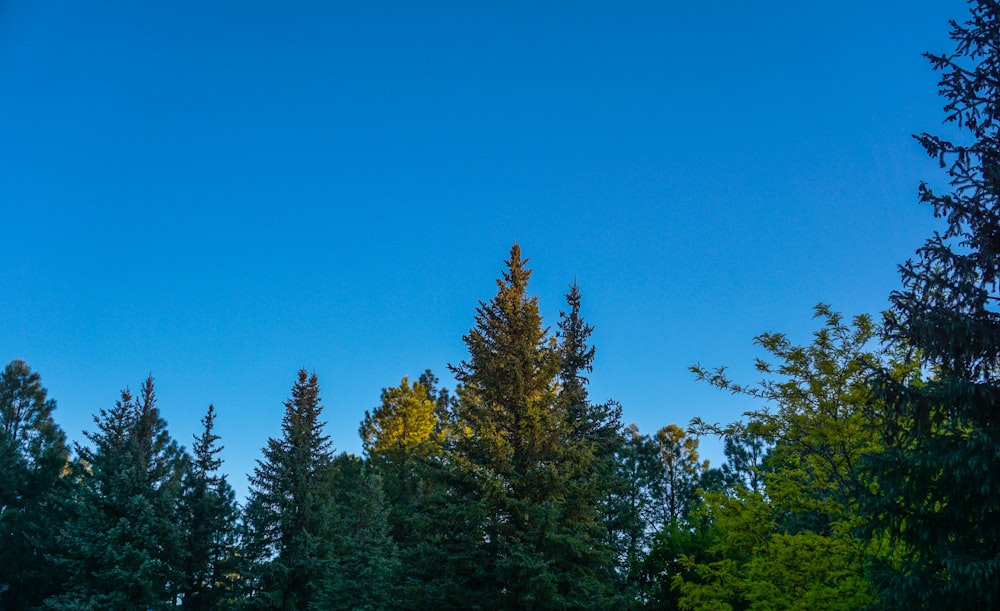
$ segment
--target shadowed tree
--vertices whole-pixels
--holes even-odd
[[[322,409],[317,375],[300,370],[285,406],[281,438],[270,438],[250,479],[251,489],[245,515],[246,531],[244,548],[248,564],[245,569],[246,603],[249,608],[280,609],[306,609],[318,602],[321,585],[328,578],[334,564],[334,542],[336,534],[336,520],[333,489],[333,461],[331,441],[323,432]]]
[[[121,392],[121,398],[111,410],[102,410],[94,419],[98,430],[85,434],[92,446],[78,446],[80,488],[76,504],[76,517],[67,529],[65,545],[67,556],[61,561],[69,592],[47,601],[47,606],[66,609],[157,608],[175,604],[179,591],[181,576],[181,534],[178,525],[178,501],[182,477],[187,465],[187,457],[170,437],[156,404],[153,379],[150,375],[143,384],[137,400],[128,389]]]
[[[225,476],[218,474],[223,462],[217,455],[224,449],[217,443],[220,437],[214,433],[215,411],[211,404],[202,422],[203,432],[194,437],[192,460],[183,480],[179,521],[182,529],[183,575],[181,586],[182,606],[186,609],[216,609],[233,604],[238,511],[234,493]]]
[[[56,534],[62,529],[70,480],[63,477],[70,456],[64,435],[51,416],[56,402],[48,398],[38,373],[32,371],[25,361],[14,360],[7,365],[0,377],[0,609],[24,609],[37,606],[58,587],[60,580],[46,556],[55,552]]]
[[[563,356],[559,346],[543,326],[536,299],[526,291],[531,274],[517,244],[513,246],[495,296],[477,308],[476,324],[464,338],[470,357],[452,370],[461,386],[456,410],[453,451],[449,455],[452,478],[451,492],[466,514],[453,520],[467,529],[451,539],[474,546],[463,553],[456,543],[458,555],[473,561],[465,571],[466,604],[515,608],[546,608],[600,603],[601,587],[593,581],[594,571],[585,558],[595,543],[586,526],[593,516],[575,514],[576,506],[567,503],[575,471],[590,468],[593,451],[574,441],[567,413],[569,404],[559,399]],[[576,407],[584,406],[582,394],[574,403]]]
[[[954,125],[955,141],[924,133],[916,138],[950,176],[951,192],[940,192],[922,183],[919,198],[946,222],[943,232],[934,234],[917,252],[917,258],[900,266],[903,288],[891,294],[884,335],[894,345],[914,350],[931,376],[918,384],[899,380],[885,370],[876,378],[877,396],[884,404],[884,439],[890,450],[872,457],[871,465],[878,487],[869,507],[875,525],[896,542],[898,562],[886,567],[880,580],[884,602],[892,608],[1000,608],[1000,307],[1000,21],[1000,4],[993,0],[973,0],[967,22],[951,22],[954,53],[926,56],[940,73],[939,90],[945,101],[946,122]]]

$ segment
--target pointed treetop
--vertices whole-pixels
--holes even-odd
[[[526,289],[529,280],[531,275],[531,270],[526,267],[530,259],[522,259],[520,246],[515,242],[512,246],[510,252],[510,257],[504,262],[507,267],[502,273],[502,278],[497,280],[498,287],[502,290],[508,287],[518,294],[523,293]]]

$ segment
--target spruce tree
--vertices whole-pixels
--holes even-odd
[[[404,377],[399,386],[382,390],[382,403],[372,412],[366,412],[360,431],[372,478],[377,476],[384,491],[385,502],[392,538],[399,547],[402,557],[413,557],[414,562],[407,564],[419,573],[420,553],[415,549],[423,534],[418,526],[427,522],[421,514],[424,498],[431,493],[438,480],[438,469],[444,449],[444,430],[438,418],[438,407],[432,399],[428,388],[418,381],[412,384]]]
[[[411,385],[408,378],[404,377],[399,386],[383,389],[380,405],[371,412],[367,412],[359,430],[366,455],[377,462],[390,464],[399,468],[417,457],[440,452],[443,439],[436,406],[425,386],[418,381]]]
[[[84,434],[92,445],[75,447],[81,461],[78,471],[80,482],[75,519],[67,529],[65,545],[68,555],[61,560],[69,592],[47,601],[49,607],[70,609],[161,608],[175,604],[180,588],[180,536],[177,510],[181,479],[187,462],[184,453],[171,438],[157,407],[152,376],[143,383],[137,400],[128,389],[122,391],[121,398],[111,410],[102,410],[94,419],[98,430]]]
[[[305,609],[318,602],[321,585],[328,577],[333,565],[334,539],[336,532],[333,490],[333,461],[331,440],[323,432],[321,397],[317,376],[300,369],[285,406],[281,438],[269,440],[250,480],[251,490],[245,514],[246,529],[244,553],[249,563],[244,569],[247,607],[270,609]]]
[[[917,352],[931,378],[920,384],[899,383],[886,370],[877,379],[879,400],[873,407],[885,410],[885,439],[891,450],[872,459],[878,494],[870,499],[874,523],[899,543],[899,561],[881,580],[883,600],[893,608],[1000,608],[1000,398],[1000,162],[1000,4],[993,0],[971,1],[971,17],[963,23],[951,22],[955,51],[945,55],[926,54],[935,69],[942,72],[938,90],[945,99],[946,122],[954,126],[955,141],[924,133],[916,139],[947,171],[952,189],[942,193],[922,183],[919,198],[946,222],[943,232],[934,234],[917,252],[917,258],[901,266],[903,289],[892,293],[885,326],[888,341]]]
[[[586,536],[566,514],[572,458],[579,455],[570,449],[566,406],[558,398],[562,359],[558,345],[543,326],[536,297],[530,296],[526,288],[531,274],[517,244],[513,246],[502,277],[497,282],[498,293],[488,302],[481,302],[476,315],[476,325],[464,338],[470,357],[452,369],[460,385],[454,453],[450,456],[456,473],[455,495],[475,520],[463,520],[475,530],[464,539],[477,547],[467,589],[479,592],[488,605],[522,608],[548,608],[583,604],[581,598],[593,596],[585,570],[577,561],[589,546]]]
[[[319,608],[331,609],[381,610],[396,608],[403,602],[399,599],[401,568],[397,548],[390,534],[388,508],[380,476],[368,466],[362,464],[354,479],[346,487],[345,502],[341,506],[341,512],[338,520],[336,568],[325,579],[319,598]]]
[[[574,545],[566,547],[567,555],[556,564],[567,572],[563,583],[573,583],[574,599],[567,590],[563,596],[579,602],[588,600],[593,604],[607,605],[619,593],[615,587],[617,550],[615,537],[610,536],[609,519],[613,512],[613,497],[626,486],[617,467],[616,450],[622,442],[621,408],[613,401],[597,404],[590,401],[587,376],[592,370],[596,350],[588,341],[594,329],[583,318],[581,313],[582,297],[578,284],[574,281],[565,297],[567,310],[561,311],[557,334],[560,359],[558,402],[566,420],[564,445],[567,485],[565,506],[562,515],[563,527],[573,534]]]
[[[55,551],[56,535],[62,529],[69,482],[63,475],[69,461],[69,454],[64,435],[51,416],[56,402],[49,399],[39,376],[23,360],[12,360],[0,375],[0,609],[24,609],[39,605],[58,585],[59,577],[46,557]]]
[[[234,580],[238,511],[234,493],[225,476],[219,473],[222,463],[218,455],[223,448],[218,443],[220,437],[214,433],[216,413],[213,405],[209,405],[206,415],[202,420],[203,432],[195,436],[191,462],[184,476],[179,521],[182,531],[182,567],[183,577],[180,590],[184,609],[215,609],[233,604]]]

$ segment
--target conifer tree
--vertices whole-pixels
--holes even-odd
[[[385,502],[393,539],[406,556],[412,550],[420,533],[416,524],[422,521],[420,514],[422,498],[427,495],[437,479],[434,471],[439,465],[438,460],[444,452],[444,430],[438,418],[438,407],[431,397],[429,388],[418,382],[411,384],[405,376],[399,386],[382,390],[382,403],[371,413],[366,411],[360,432],[369,464],[384,489]]]
[[[75,521],[68,527],[66,546],[69,555],[62,560],[69,591],[46,602],[49,607],[70,609],[159,608],[175,604],[180,585],[180,534],[177,524],[180,484],[187,460],[183,452],[171,438],[157,408],[152,376],[143,383],[137,400],[128,389],[122,391],[121,398],[111,410],[101,410],[95,418],[97,431],[84,434],[93,446],[76,446],[81,463],[79,471],[80,484]]]
[[[661,476],[654,486],[656,497],[656,523],[654,527],[658,529],[670,525],[678,525],[685,521],[696,500],[696,490],[704,473],[708,471],[708,461],[700,462],[698,454],[698,439],[673,423],[657,431],[654,441],[658,457],[662,464]]]
[[[443,439],[437,414],[437,408],[426,387],[419,382],[410,383],[408,377],[404,377],[398,387],[383,389],[380,405],[372,412],[367,412],[359,430],[366,455],[379,461],[401,466],[417,456],[440,452]]]
[[[180,592],[184,609],[215,609],[232,604],[234,581],[238,510],[234,493],[225,476],[218,473],[223,463],[218,455],[223,448],[218,443],[220,437],[214,433],[215,409],[211,404],[202,422],[204,428],[201,434],[194,437],[192,460],[184,476],[179,521],[182,529],[183,575]]]
[[[38,606],[60,581],[46,557],[55,551],[56,535],[62,528],[69,481],[63,476],[70,458],[64,435],[51,416],[56,402],[49,399],[39,376],[23,360],[12,360],[0,375],[0,609],[23,609]]]
[[[333,459],[330,439],[323,432],[321,397],[317,376],[300,370],[291,391],[292,395],[285,403],[281,439],[270,438],[250,479],[251,491],[245,514],[246,540],[244,551],[249,562],[245,572],[247,605],[251,608],[278,609],[305,609],[317,603],[321,584],[328,578],[333,565],[334,540],[336,527],[333,491]]]
[[[655,530],[658,526],[659,507],[658,484],[663,478],[663,465],[656,443],[647,435],[641,434],[637,426],[633,423],[627,427],[616,451],[616,464],[617,476],[622,484],[612,495],[606,520],[608,533],[616,553],[617,581],[625,599],[631,601],[644,600],[646,585],[643,581],[643,565]]]
[[[877,379],[879,398],[885,401],[885,439],[891,451],[873,457],[872,466],[878,488],[870,507],[874,521],[900,545],[900,564],[884,575],[882,595],[888,606],[903,608],[1000,608],[1000,374],[1000,132],[1000,4],[993,0],[972,0],[970,17],[965,23],[951,22],[954,53],[928,56],[935,70],[942,72],[938,90],[945,99],[946,122],[955,126],[955,142],[925,133],[917,137],[929,155],[947,169],[952,189],[944,194],[922,183],[919,198],[947,223],[943,232],[934,234],[901,269],[903,288],[893,293],[885,325],[887,340],[918,352],[931,378],[920,384],[901,383],[885,370]]]
[[[401,568],[397,548],[390,534],[388,509],[379,474],[363,463],[355,479],[348,485],[338,522],[337,545],[339,549],[335,568],[324,581],[318,607],[327,609],[379,610],[397,608],[401,603],[397,595],[400,589],[399,579]]]
[[[482,522],[474,525],[481,530],[469,538],[479,542],[478,565],[470,583],[480,582],[486,600],[492,599],[502,606],[541,606],[554,599],[558,590],[545,553],[552,540],[560,495],[553,493],[553,487],[561,485],[558,467],[564,418],[556,401],[556,379],[560,367],[559,353],[543,327],[536,298],[528,295],[527,286],[531,273],[516,244],[512,249],[496,295],[488,302],[481,302],[476,315],[476,325],[464,338],[470,357],[452,369],[458,382],[463,385],[458,414],[459,427],[468,432],[457,439],[454,460],[473,503],[481,504]]]
[[[566,498],[562,518],[566,529],[573,533],[575,545],[567,547],[568,555],[560,561],[581,597],[584,591],[594,604],[601,600],[605,604],[617,595],[616,580],[616,539],[610,535],[609,522],[613,513],[613,497],[627,485],[620,477],[616,455],[622,441],[621,407],[613,401],[595,405],[589,398],[587,374],[591,373],[596,350],[588,341],[594,329],[581,316],[582,295],[575,281],[566,295],[567,310],[561,311],[558,326],[560,362],[558,402],[566,420],[564,449],[566,464],[564,476],[567,480]]]
[[[456,477],[455,494],[473,519],[455,520],[476,529],[464,539],[476,546],[475,565],[468,576],[468,590],[480,592],[488,604],[505,607],[540,608],[581,605],[586,598],[596,605],[591,569],[578,560],[592,547],[576,516],[569,518],[567,501],[573,458],[583,456],[567,443],[570,438],[566,404],[559,401],[559,377],[563,360],[558,345],[543,326],[536,297],[530,296],[526,288],[531,274],[515,243],[495,296],[488,302],[481,302],[476,315],[476,325],[464,338],[470,358],[452,369],[461,387],[457,409],[454,452],[450,456]]]

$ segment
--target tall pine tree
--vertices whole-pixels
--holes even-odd
[[[195,437],[191,462],[184,476],[179,521],[182,532],[182,580],[180,590],[184,609],[215,609],[233,604],[238,511],[234,493],[225,476],[219,473],[222,463],[218,455],[223,448],[218,443],[220,437],[214,433],[215,409],[211,404],[202,422],[204,431]]]
[[[160,608],[173,605],[178,597],[181,577],[181,549],[177,507],[181,480],[188,458],[171,438],[157,407],[152,376],[143,383],[138,399],[127,389],[121,392],[121,398],[111,410],[102,410],[94,419],[98,430],[85,434],[92,445],[75,447],[80,459],[80,489],[77,500],[77,515],[65,534],[67,554],[62,561],[68,592],[47,601],[50,607],[71,609]]]
[[[994,0],[972,0],[970,17],[965,23],[951,22],[954,53],[927,56],[935,69],[942,72],[938,88],[945,101],[946,122],[955,126],[959,140],[951,141],[926,133],[917,137],[928,153],[947,169],[952,189],[942,194],[923,183],[919,198],[947,223],[943,232],[934,234],[917,252],[917,258],[901,266],[903,288],[893,293],[885,324],[888,341],[917,351],[931,378],[920,384],[898,382],[886,371],[877,378],[879,401],[884,401],[885,437],[890,451],[871,457],[878,493],[870,499],[874,522],[900,544],[897,564],[881,580],[883,600],[892,608],[1000,608],[1000,310],[1000,46],[1000,4]]]
[[[0,376],[0,609],[24,609],[39,605],[60,581],[46,557],[55,551],[56,534],[62,529],[69,482],[63,475],[68,464],[69,454],[64,435],[51,416],[56,402],[49,399],[39,376],[22,359],[9,362]]]
[[[246,603],[251,608],[276,609],[305,609],[318,603],[322,584],[328,579],[333,566],[336,519],[332,486],[333,478],[332,443],[323,431],[321,398],[317,375],[300,370],[291,391],[292,395],[285,403],[281,439],[270,438],[250,479],[251,489],[245,515],[246,530],[245,555],[249,562],[244,571]]]
[[[562,520],[573,544],[565,548],[566,556],[556,564],[566,571],[565,582],[572,582],[576,601],[590,600],[592,604],[606,605],[616,596],[621,598],[621,589],[616,587],[617,539],[611,535],[609,525],[615,510],[614,497],[626,487],[618,467],[616,452],[622,442],[621,407],[613,401],[597,404],[590,401],[587,375],[592,372],[595,349],[589,342],[593,329],[581,315],[582,297],[578,284],[574,282],[566,296],[567,310],[561,311],[558,326],[558,345],[560,354],[559,389],[557,400],[566,421],[564,442],[567,488]]]
[[[585,562],[580,561],[591,546],[586,529],[577,528],[580,520],[567,514],[573,458],[582,457],[570,444],[567,404],[559,401],[559,379],[563,358],[555,339],[543,327],[536,297],[530,296],[526,288],[531,274],[517,244],[513,246],[502,277],[497,282],[498,293],[488,302],[481,302],[476,315],[476,325],[464,338],[470,357],[452,369],[460,385],[455,444],[451,460],[458,476],[455,494],[473,518],[463,521],[475,529],[465,540],[477,547],[467,589],[482,596],[483,604],[512,608],[547,608],[582,605],[584,600],[596,600]]]

